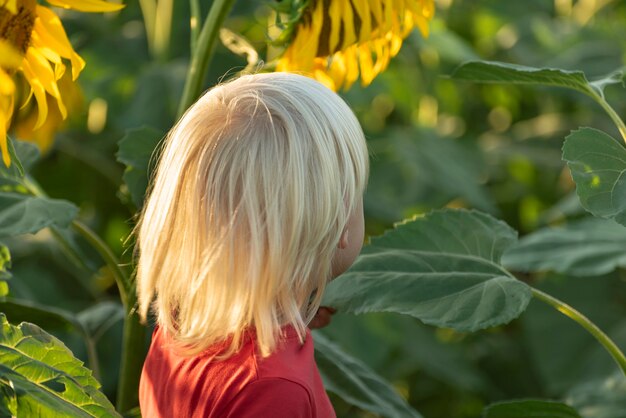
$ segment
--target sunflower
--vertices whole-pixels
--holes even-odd
[[[65,74],[67,60],[71,63],[72,78],[74,82],[85,66],[84,60],[73,50],[59,18],[50,8],[39,5],[36,0],[0,0],[0,147],[4,163],[8,167],[11,163],[7,145],[7,133],[15,108],[15,90],[14,77],[21,77],[29,86],[28,102],[33,96],[36,100],[38,112],[33,130],[41,128],[49,115],[49,98],[53,99],[52,104],[57,107],[63,120],[68,116],[62,93],[57,82]],[[86,12],[110,12],[120,10],[124,5],[111,3],[101,0],[47,0],[49,5]],[[11,51],[5,54],[4,50]]]
[[[398,53],[403,41],[416,26],[424,36],[428,36],[428,23],[434,15],[434,7],[433,0],[291,0],[287,2],[283,1],[278,9],[279,15],[279,25],[283,30],[283,34],[277,39],[278,43],[289,44],[277,63],[277,71],[303,72],[310,75],[335,90],[342,89],[348,90],[360,76],[362,85],[367,86],[380,73],[386,69],[390,59]]]

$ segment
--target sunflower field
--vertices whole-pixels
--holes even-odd
[[[227,0],[0,0],[0,417],[140,417],[137,386],[154,325],[140,323],[136,312],[134,238],[132,233],[155,162],[155,150],[174,123],[207,88],[242,73],[288,71],[309,75],[339,93],[353,109],[364,129],[371,154],[371,172],[364,203],[367,242],[353,267],[328,285],[322,304],[338,309],[329,327],[315,331],[316,361],[338,417],[487,418],[626,418],[626,17],[626,2],[613,0]]]

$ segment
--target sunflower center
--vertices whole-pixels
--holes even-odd
[[[17,14],[12,13],[4,7],[0,7],[0,39],[4,39],[10,43],[19,51],[24,54],[30,45],[31,36],[35,20],[35,2],[26,0],[22,1],[18,1]]]

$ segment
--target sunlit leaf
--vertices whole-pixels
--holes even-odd
[[[563,227],[549,228],[542,229],[521,239],[519,243],[503,255],[503,265],[512,270],[529,272],[551,270],[562,273],[579,276],[590,276],[608,273],[619,267],[626,267],[626,228],[610,220],[590,218],[577,222],[569,223]]]
[[[462,64],[456,68],[451,77],[455,79],[487,83],[501,83],[543,85],[564,87],[576,90],[586,94],[594,94],[595,91],[588,81],[584,73],[580,71],[572,71],[550,68],[538,68],[493,61],[472,61]]]
[[[15,390],[17,407],[17,416],[74,417],[114,417],[119,416],[104,394],[98,390],[100,385],[92,376],[91,371],[85,368],[80,361],[76,359],[63,343],[36,326],[28,323],[23,323],[18,326],[9,324],[4,314],[0,314],[2,329],[0,336],[0,374],[4,387],[7,383]]]
[[[323,303],[343,311],[357,314],[371,312],[394,312],[413,316],[428,324],[465,331],[473,331],[506,323],[520,315],[525,309],[531,297],[529,286],[516,279],[499,265],[500,255],[516,241],[516,232],[502,222],[480,212],[460,210],[444,210],[434,212],[424,217],[405,222],[378,238],[374,238],[350,270],[329,284]]]
[[[574,408],[563,403],[554,401],[542,400],[518,400],[516,401],[507,401],[493,404],[487,407],[483,414],[483,418],[582,418]]]
[[[626,226],[626,174],[626,148],[610,136],[603,132],[592,128],[583,128],[573,132],[567,137],[563,147],[563,158],[567,163],[577,187],[577,193],[584,208],[596,216],[612,219],[621,224]]]
[[[44,228],[52,225],[62,227],[68,226],[78,213],[78,208],[69,202],[61,200],[38,197],[16,193],[12,193],[0,192],[0,236],[11,236],[29,233],[34,233]]]
[[[363,363],[344,352],[320,333],[315,333],[315,358],[326,389],[338,395],[346,401],[365,410],[373,412],[389,418],[401,418],[405,417],[420,418],[420,414],[412,408],[408,404],[394,389],[390,384]]]

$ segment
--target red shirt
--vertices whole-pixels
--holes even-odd
[[[314,358],[313,337],[308,329],[304,344],[300,344],[294,328],[286,328],[286,338],[270,356],[263,358],[256,352],[253,338],[246,336],[241,350],[226,360],[215,360],[220,344],[213,346],[196,356],[181,356],[162,345],[169,340],[158,325],[154,330],[151,346],[144,364],[139,389],[139,398],[142,416],[149,418],[265,418],[273,417],[288,418],[336,418],[335,413],[323,386]]]

